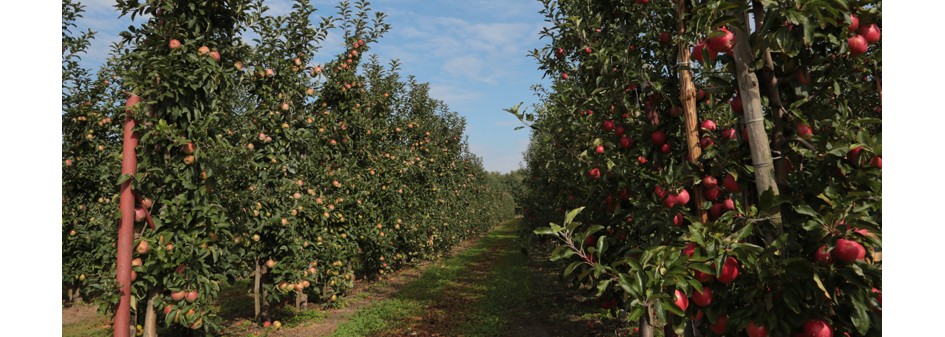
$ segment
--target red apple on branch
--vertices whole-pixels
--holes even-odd
[[[766,327],[762,325],[763,326],[756,325],[754,321],[749,321],[749,322],[745,329],[749,337],[768,337],[768,332]]]
[[[833,330],[825,321],[812,319],[805,322],[802,329],[804,337],[833,337]]]
[[[864,37],[860,35],[855,36],[848,39],[848,43],[850,50],[850,55],[855,57],[863,54],[867,52],[868,48],[868,42]]]
[[[674,304],[683,311],[685,311],[688,307],[688,299],[686,295],[682,291],[677,289],[674,293]]]
[[[703,291],[699,292],[698,290],[694,290],[692,296],[692,300],[697,306],[704,307],[709,306],[712,302],[712,290],[708,287],[703,287]]]

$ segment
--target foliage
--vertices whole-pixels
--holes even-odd
[[[479,236],[514,213],[513,201],[506,185],[483,169],[481,160],[470,152],[464,136],[465,120],[429,94],[429,85],[399,74],[397,62],[385,67],[367,53],[389,29],[384,14],[371,11],[368,1],[339,3],[337,16],[311,21],[317,11],[305,0],[296,1],[290,14],[272,17],[260,1],[121,1],[116,6],[122,15],[145,19],[122,33],[113,58],[98,73],[98,84],[74,62],[74,56],[86,48],[90,34],[74,39],[66,29],[77,19],[80,6],[64,2],[63,31],[64,50],[63,121],[63,268],[64,286],[74,287],[81,274],[106,312],[114,309],[118,296],[115,269],[114,229],[119,219],[116,181],[132,179],[134,192],[142,199],[135,207],[150,214],[154,229],[144,221],[136,224],[135,243],[148,242],[151,251],[134,255],[133,309],[140,324],[149,300],[153,299],[161,324],[178,334],[213,334],[221,329],[217,302],[221,286],[260,274],[264,308],[285,306],[291,299],[334,305],[357,278],[372,278],[418,261],[439,256],[461,240]],[[136,122],[138,174],[120,178],[121,119],[126,98],[138,96],[142,102],[128,108]],[[330,30],[339,30],[346,49],[323,64],[314,63],[321,44]],[[174,300],[171,295],[194,291],[200,294],[195,301]],[[248,31],[258,38],[250,43],[243,42]],[[263,310],[261,321],[278,310]]]
[[[690,320],[672,317],[691,317],[703,310],[710,325],[723,315],[728,315],[728,331],[740,331],[751,321],[766,326],[773,335],[792,335],[809,319],[826,320],[838,334],[877,335],[881,332],[880,306],[873,289],[881,289],[881,262],[871,254],[881,250],[881,169],[872,163],[881,156],[881,113],[877,86],[881,77],[881,44],[872,44],[864,55],[852,56],[848,45],[850,13],[858,15],[860,27],[874,23],[881,27],[881,4],[871,1],[830,1],[815,5],[791,1],[689,1],[686,17],[678,17],[673,2],[543,1],[549,28],[542,33],[550,45],[531,54],[554,81],[550,89],[538,89],[543,102],[530,112],[508,109],[534,130],[526,156],[524,212],[528,231],[553,236],[561,244],[554,257],[568,263],[564,271],[577,283],[593,287],[603,300],[614,299],[633,321],[650,309],[681,333]],[[764,80],[766,50],[770,51],[777,92],[762,90],[762,105],[769,119],[765,122],[778,167],[780,196],[756,192],[750,148],[745,138],[733,56],[706,46],[690,65],[679,64],[677,42],[688,48],[722,34],[718,27],[748,27],[737,18],[751,11],[751,70]],[[688,162],[678,68],[691,69],[698,93],[696,110],[700,121],[712,120],[719,128],[701,131],[702,156],[694,164]],[[820,263],[813,257],[821,245],[832,251],[841,237],[865,246],[865,258],[851,263]],[[712,304],[704,308],[691,304],[684,314],[672,302],[675,289],[690,295],[704,287],[713,289]],[[731,283],[697,281],[695,270],[718,277],[727,258],[734,257],[741,274]],[[672,202],[678,194],[703,194],[712,188],[717,195],[700,204]],[[812,138],[796,132],[798,123],[813,128]],[[706,175],[717,179],[718,188],[702,185]],[[707,210],[708,222],[702,222],[695,208]],[[784,226],[777,226],[770,216],[779,212]],[[781,99],[783,111],[772,102],[775,95]],[[686,26],[686,33],[676,33],[680,21]],[[566,216],[565,224],[547,226]],[[735,184],[722,184],[728,174]],[[583,211],[566,213],[583,205]]]

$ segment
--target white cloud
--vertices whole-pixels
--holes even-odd
[[[472,91],[446,84],[438,83],[430,83],[430,97],[446,102],[449,106],[452,103],[456,104],[474,100],[481,98],[483,94],[479,92]]]

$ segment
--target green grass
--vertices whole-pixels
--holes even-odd
[[[472,247],[466,249],[456,256],[440,261],[434,262],[433,266],[427,269],[421,277],[407,286],[392,298],[374,303],[371,307],[359,311],[348,321],[341,324],[332,336],[339,337],[365,336],[387,329],[401,326],[407,318],[420,314],[427,304],[438,299],[450,285],[455,285],[462,272],[467,271],[471,263],[492,248],[496,248],[504,240],[512,240],[506,248],[515,251],[513,230],[518,220],[503,223],[498,230],[492,232]],[[494,330],[504,326],[508,323],[487,312],[492,309],[482,308],[482,320],[476,323],[490,328],[475,327],[479,330],[497,332],[502,330]],[[516,285],[512,284],[495,285],[501,290],[493,294],[489,290],[492,284],[486,285],[472,285],[471,290],[478,292],[485,292],[496,298],[508,296]],[[506,268],[507,273],[513,273],[511,268]],[[517,262],[507,261],[509,266]],[[515,280],[502,277],[504,281]],[[485,336],[495,334],[479,334]]]
[[[485,291],[482,298],[478,300],[470,317],[460,329],[469,337],[484,336],[500,336],[507,333],[511,318],[517,317],[516,311],[523,306],[527,305],[532,292],[530,279],[532,276],[527,267],[528,257],[520,253],[515,242],[516,236],[509,234],[504,231],[497,231],[493,238],[497,240],[494,247],[498,249],[500,256],[488,281],[483,287]]]
[[[113,331],[107,321],[97,320],[91,320],[73,324],[63,325],[62,330],[62,337],[104,337],[113,335]]]

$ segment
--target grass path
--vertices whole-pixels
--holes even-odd
[[[272,336],[335,336],[340,337],[363,336],[377,337],[412,336],[520,336],[535,337],[558,336],[630,336],[628,329],[618,326],[617,321],[598,308],[595,301],[584,297],[588,292],[568,287],[559,277],[562,268],[547,260],[552,247],[536,247],[528,255],[522,254],[515,230],[520,221],[516,219],[499,225],[482,239],[463,242],[454,249],[451,256],[402,270],[380,281],[360,283],[344,300],[344,308],[328,310],[315,309],[292,313],[292,317],[283,317],[284,328],[278,330],[261,328],[243,319],[229,319],[223,336],[255,337]],[[81,336],[102,334],[108,330],[102,328],[103,317],[91,317],[87,320],[63,323],[64,335]],[[221,305],[222,311],[236,318],[245,316],[246,295],[234,290]]]

